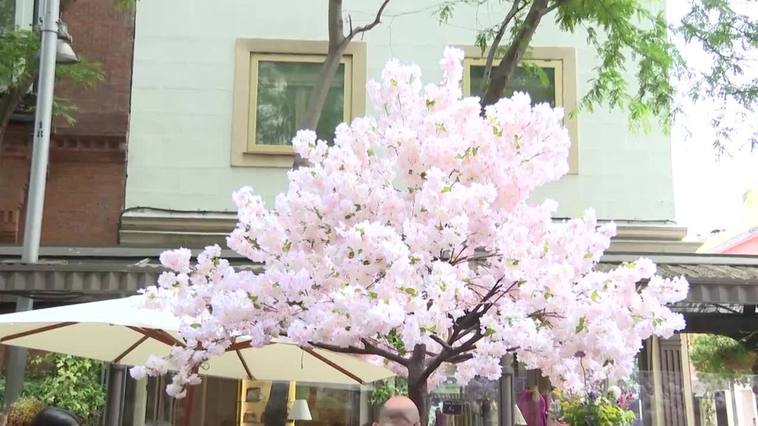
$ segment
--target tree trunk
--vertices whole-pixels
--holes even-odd
[[[497,67],[493,70],[489,84],[486,91],[482,97],[481,102],[482,110],[485,106],[495,104],[502,96],[505,89],[511,82],[516,69],[524,54],[539,24],[542,17],[548,10],[548,0],[535,0],[525,18],[517,34]]]
[[[420,417],[420,422],[421,426],[425,426],[428,425],[429,408],[429,394],[426,382],[425,380],[421,383],[409,384],[408,391],[408,396],[416,405],[419,411]]]
[[[339,65],[342,54],[346,48],[348,43],[346,41],[343,30],[342,5],[342,0],[329,0],[328,13],[329,46],[327,56],[312,90],[311,90],[305,115],[302,122],[298,124],[298,129],[304,129],[315,130],[319,120],[328,94],[329,88]],[[308,165],[307,161],[296,154],[293,164],[294,169]]]
[[[417,406],[420,416],[420,426],[428,426],[429,406],[429,395],[427,382],[427,378],[423,376],[426,365],[425,361],[426,355],[426,345],[416,345],[408,364],[408,396]]]
[[[331,47],[312,90],[310,93],[307,109],[302,122],[299,126],[300,129],[305,129],[316,130],[330,87],[340,63],[341,58],[348,44],[336,47],[333,52]]]

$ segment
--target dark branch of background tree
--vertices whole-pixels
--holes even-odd
[[[332,81],[338,69],[343,54],[352,40],[357,36],[369,31],[380,24],[382,16],[390,0],[383,0],[377,11],[374,19],[369,23],[357,27],[353,26],[352,18],[348,15],[347,19],[348,31],[345,35],[345,19],[343,15],[343,0],[328,0],[328,49],[326,57],[309,97],[306,111],[302,122],[297,124],[299,129],[316,129],[323,110]],[[308,163],[300,157],[296,156],[294,160],[295,169]]]
[[[489,5],[490,10],[502,9],[502,20],[489,27],[479,29],[475,42],[486,59],[483,82],[480,88],[482,107],[492,104],[502,97],[528,50],[535,33],[548,17],[560,30],[570,33],[583,31],[591,48],[597,53],[599,61],[588,84],[588,88],[577,109],[590,111],[599,106],[627,110],[631,126],[648,129],[655,118],[665,129],[669,128],[673,116],[679,109],[675,95],[677,77],[692,82],[686,101],[697,101],[704,97],[735,102],[746,111],[758,110],[758,78],[744,76],[746,64],[755,60],[744,53],[758,49],[758,33],[755,19],[736,11],[729,0],[690,0],[688,12],[680,22],[668,24],[665,14],[665,1],[621,0],[513,0],[509,1],[475,0],[442,1],[437,11],[440,22],[448,22],[457,7]],[[686,43],[698,43],[713,66],[704,71],[695,72],[671,40],[682,36]],[[715,113],[714,124],[721,139],[728,138],[734,129],[724,128]],[[627,81],[625,77],[631,65],[635,70],[637,82]],[[758,145],[758,137],[754,132],[748,142],[754,146]]]

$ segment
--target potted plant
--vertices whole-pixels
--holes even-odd
[[[24,426],[29,425],[36,414],[44,408],[44,403],[37,399],[26,397],[21,397],[11,404],[8,410],[5,426]]]
[[[629,408],[630,403],[634,400],[634,393],[630,391],[623,392],[618,386],[611,386],[602,391],[592,390],[583,394],[571,395],[559,393],[556,404],[553,409],[553,417],[558,421],[573,426],[621,426],[630,425],[635,419],[635,414]]]

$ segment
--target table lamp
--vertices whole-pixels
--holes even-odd
[[[308,421],[313,420],[308,406],[307,400],[302,399],[298,399],[293,401],[293,403],[289,411],[288,420],[293,421],[303,420]]]

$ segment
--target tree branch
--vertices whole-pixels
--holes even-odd
[[[527,48],[535,32],[542,17],[547,13],[549,0],[534,0],[520,28],[499,64],[493,73],[486,92],[483,96],[480,102],[482,107],[493,104],[499,100],[504,90],[512,79],[516,68]]]
[[[548,7],[545,12],[544,14],[548,14],[562,5],[568,1],[569,0],[555,0],[555,3]]]
[[[333,352],[350,354],[367,355],[376,355],[397,363],[404,366],[407,366],[409,360],[401,356],[372,344],[366,339],[360,339],[364,346],[364,348],[360,348],[355,346],[342,347],[318,342],[309,342],[312,346],[328,350]]]
[[[327,55],[319,74],[311,91],[305,113],[300,123],[297,123],[299,129],[316,130],[333,79],[339,67],[342,56],[351,41],[356,35],[370,30],[380,23],[382,14],[390,0],[384,0],[373,22],[353,29],[351,17],[349,22],[350,32],[346,38],[344,34],[344,23],[342,11],[342,0],[329,0],[328,15],[328,26],[329,38]],[[309,165],[307,160],[296,154],[293,163],[293,168],[305,167]]]
[[[486,86],[489,81],[493,63],[496,52],[504,35],[506,29],[508,25],[515,16],[519,12],[524,8],[527,3],[522,3],[522,0],[513,0],[513,4],[504,19],[490,46],[485,65],[484,76],[481,82],[480,93],[483,93]]]
[[[440,354],[433,358],[429,364],[425,366],[424,370],[419,377],[419,380],[426,380],[438,368],[445,362],[450,362],[451,359],[459,359],[461,355],[473,350],[476,349],[476,343],[486,336],[480,332],[482,330],[477,329],[474,335],[467,341],[458,347],[451,350],[443,349]],[[462,362],[466,360],[459,360],[456,362]]]
[[[452,364],[456,364],[460,363],[473,359],[473,354],[471,353],[467,353],[455,356],[454,356],[445,361]]]
[[[329,0],[328,11],[328,29],[330,50],[333,45],[336,46],[342,43],[344,39],[342,8],[342,0]]]
[[[365,25],[357,27],[353,29],[351,24],[351,30],[346,39],[348,43],[357,35],[368,31],[372,29],[380,23],[382,15],[390,0],[384,0],[377,12],[375,19],[371,22]]]
[[[438,336],[436,335],[431,335],[430,338],[441,345],[443,348],[443,350],[453,350],[453,347],[447,342]]]

